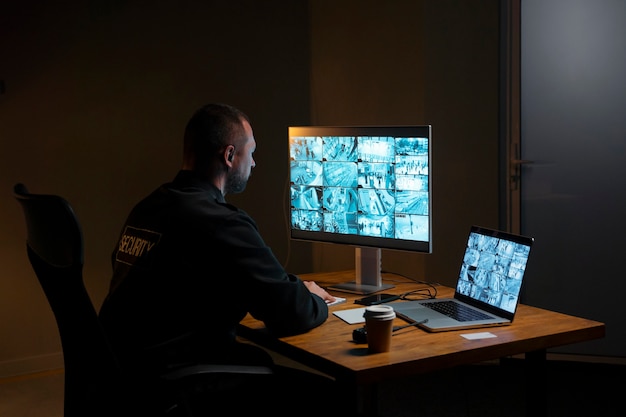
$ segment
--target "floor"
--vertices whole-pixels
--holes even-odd
[[[427,375],[421,379],[415,378],[386,384],[380,388],[380,412],[386,417],[407,417],[411,416],[432,417],[518,417],[526,415],[527,396],[525,388],[526,368],[522,359],[511,359],[500,363],[481,364],[455,368]],[[554,417],[621,417],[626,416],[623,398],[626,387],[626,366],[565,361],[549,361],[546,375],[547,399],[547,417]]]
[[[379,414],[384,417],[516,417],[525,415],[526,394],[524,388],[524,361],[520,359],[508,359],[501,363],[493,362],[456,368],[398,381],[387,382],[379,387]],[[579,416],[610,417],[625,416],[623,397],[626,387],[626,365],[572,361],[550,360],[546,380],[548,391],[548,417],[575,417]],[[63,373],[61,369],[32,375],[0,379],[0,417],[62,417]]]
[[[63,382],[64,374],[62,370],[54,370],[36,374],[0,379],[0,417],[63,417]]]

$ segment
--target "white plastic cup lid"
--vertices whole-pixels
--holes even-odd
[[[373,318],[382,320],[395,318],[396,316],[395,312],[391,306],[383,305],[374,305],[366,307],[364,312],[363,317],[368,318]]]

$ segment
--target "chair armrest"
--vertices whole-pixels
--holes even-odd
[[[273,369],[267,366],[247,365],[215,364],[200,364],[198,365],[193,365],[180,368],[168,372],[162,375],[162,378],[169,381],[173,381],[192,376],[196,376],[210,374],[237,374],[260,375],[269,375],[274,373]]]

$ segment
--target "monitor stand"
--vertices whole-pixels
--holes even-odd
[[[365,248],[357,247],[355,250],[355,257],[356,281],[336,284],[328,287],[328,289],[343,292],[359,294],[370,294],[394,287],[394,285],[386,284],[382,284],[381,269],[381,248]]]

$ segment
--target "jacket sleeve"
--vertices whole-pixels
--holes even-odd
[[[232,255],[232,277],[241,281],[240,296],[249,313],[257,319],[263,321],[269,331],[278,336],[304,333],[324,323],[328,317],[328,307],[322,298],[311,293],[298,276],[286,272],[262,238],[254,221],[244,212],[240,210],[225,220],[220,239],[228,246],[223,253]]]

